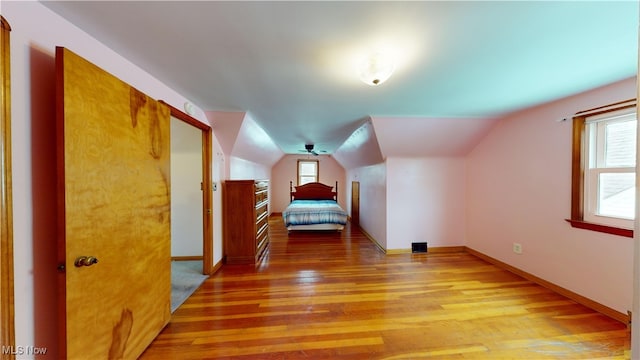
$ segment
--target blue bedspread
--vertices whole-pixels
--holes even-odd
[[[347,221],[347,213],[333,200],[293,200],[283,213],[283,218],[286,226],[295,225],[326,224],[338,224],[345,225]]]

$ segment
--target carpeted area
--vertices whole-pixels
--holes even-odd
[[[171,261],[171,313],[173,313],[204,281],[208,276],[202,274],[202,261]]]

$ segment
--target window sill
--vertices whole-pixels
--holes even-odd
[[[633,238],[634,234],[633,230],[592,223],[587,222],[580,220],[564,219],[570,223],[572,227],[606,233],[616,235]]]

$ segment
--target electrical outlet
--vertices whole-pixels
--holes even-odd
[[[522,254],[522,245],[519,243],[513,243],[513,252],[517,254]]]

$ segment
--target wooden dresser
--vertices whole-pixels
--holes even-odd
[[[225,180],[223,184],[223,235],[224,259],[226,264],[256,264],[267,251],[269,241],[268,216],[268,194],[269,184],[268,180]]]

